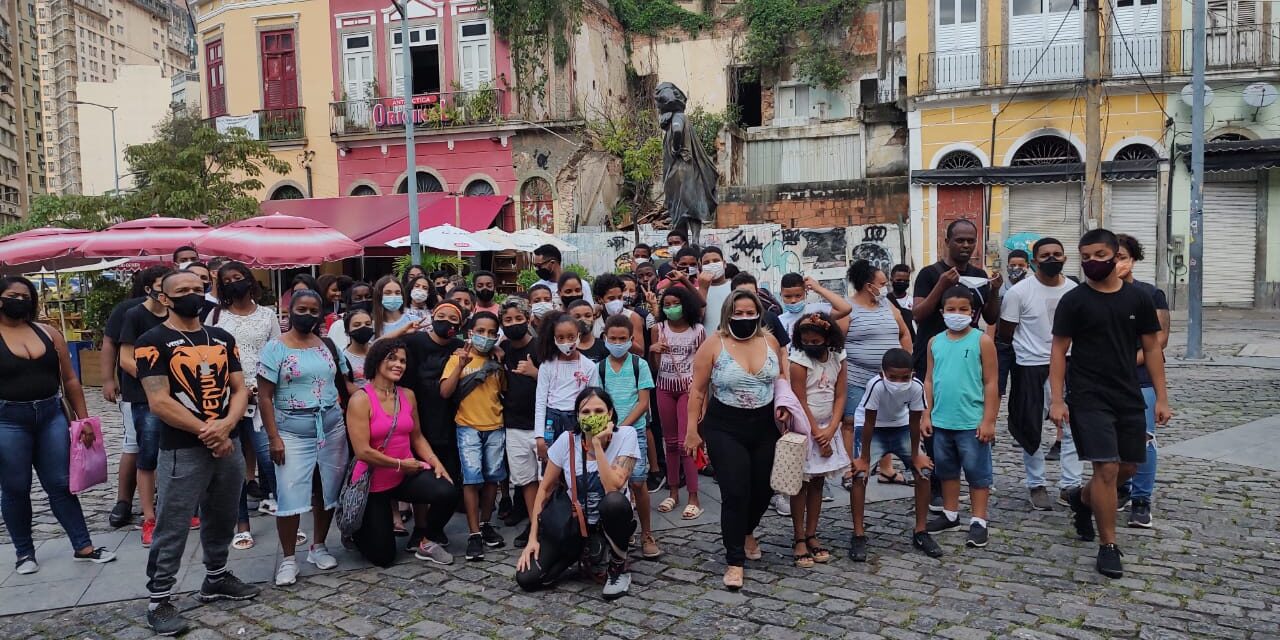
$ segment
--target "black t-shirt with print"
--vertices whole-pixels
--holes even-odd
[[[502,398],[504,424],[506,428],[525,430],[532,430],[534,421],[537,378],[516,373],[516,368],[527,358],[531,358],[535,367],[541,364],[537,355],[537,337],[531,337],[528,344],[522,347],[515,347],[509,341],[502,344],[503,354],[503,366],[506,371],[507,388]]]
[[[140,379],[151,377],[166,377],[171,396],[197,418],[203,421],[226,418],[229,412],[231,392],[230,379],[233,373],[241,372],[241,364],[236,343],[230,333],[215,327],[206,327],[194,332],[180,332],[162,324],[143,334],[133,346]],[[166,450],[205,446],[194,433],[165,425],[161,432],[160,448]],[[233,429],[231,437],[237,436]]]
[[[1120,290],[1112,293],[1099,292],[1087,284],[1077,286],[1062,296],[1056,311],[1053,326],[1053,336],[1072,338],[1066,382],[1068,404],[1074,408],[1104,408],[1121,412],[1142,412],[1146,405],[1140,391],[1135,364],[1135,353],[1140,348],[1142,335],[1159,332],[1160,328],[1153,298],[1139,288],[1124,282]]]
[[[927,366],[927,351],[930,340],[935,336],[945,331],[946,327],[942,314],[943,305],[941,299],[934,311],[918,323],[916,329],[916,338],[913,343],[913,356],[916,372],[923,374]],[[939,261],[922,269],[917,275],[913,290],[913,296],[926,299],[934,288],[942,275],[952,268],[943,261]],[[974,301],[972,327],[978,328],[982,309],[991,293],[989,284],[976,288],[977,295]],[[960,275],[987,278],[989,274],[970,263],[958,270]]]
[[[168,316],[156,316],[143,304],[137,304],[124,313],[123,319],[117,343],[133,345],[136,351],[139,339],[147,332],[163,323]],[[137,379],[121,370],[120,390],[122,401],[130,403],[147,403],[146,396],[139,381],[141,374]]]
[[[437,343],[426,332],[414,332],[402,338],[406,345],[407,365],[405,374],[400,384],[413,390],[416,397],[421,429],[431,443],[448,442],[455,440],[455,426],[456,403],[443,399],[440,394],[440,380],[449,357],[457,350],[464,347],[464,342],[457,337],[449,339],[443,346]]]

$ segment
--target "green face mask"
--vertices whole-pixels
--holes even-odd
[[[675,305],[673,306],[669,306],[664,308],[665,317],[669,320],[680,320],[683,315],[683,309],[682,305]]]
[[[608,414],[592,414],[584,416],[579,416],[578,423],[583,434],[588,437],[593,437],[604,431],[610,422],[610,418]]]

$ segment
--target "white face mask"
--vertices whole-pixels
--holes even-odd
[[[878,293],[876,293],[874,297],[876,302],[880,303],[886,300],[888,296],[889,291],[889,287],[886,285],[879,287]]]
[[[650,261],[650,259],[646,257],[638,257],[634,258],[634,263],[638,265],[639,264],[641,264],[646,263]]]
[[[723,277],[725,272],[725,266],[723,262],[717,263],[710,263],[703,265],[703,271],[711,275],[712,279],[719,279]]]
[[[538,302],[531,305],[531,312],[534,317],[540,318],[554,310],[554,304],[551,302]]]
[[[577,344],[576,342],[564,343],[556,342],[556,346],[564,355],[568,355],[576,348]]]
[[[963,330],[967,327],[971,326],[972,319],[969,315],[954,313],[943,313],[943,320],[949,330],[958,332]]]
[[[613,300],[605,303],[604,306],[605,311],[608,316],[616,315],[620,313],[624,310],[625,304],[623,300]]]
[[[428,299],[429,295],[428,291],[421,289],[412,289],[410,295],[412,301],[419,303],[423,303]]]
[[[882,372],[881,377],[886,389],[892,394],[896,396],[909,390],[912,386],[912,382],[909,380],[905,382],[897,382],[889,380]]]

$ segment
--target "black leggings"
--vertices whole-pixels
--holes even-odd
[[[391,516],[396,501],[428,505],[428,531],[441,531],[453,514],[460,496],[456,486],[446,480],[435,477],[432,471],[426,470],[404,480],[396,487],[388,490],[369,494],[361,526],[353,536],[358,550],[372,564],[382,567],[391,566],[396,559],[397,547]]]
[[[721,527],[727,565],[743,567],[745,560],[745,538],[757,528],[773,494],[770,484],[776,442],[781,437],[774,418],[773,404],[755,409],[732,408],[711,397],[702,427],[709,457],[716,470],[722,500]]]
[[[547,541],[540,541],[539,555],[527,570],[517,572],[516,579],[520,587],[528,592],[551,586],[581,558],[583,541],[576,539],[570,546],[557,546]],[[599,505],[599,520],[595,527],[622,553],[621,558],[611,547],[610,554],[614,561],[624,561],[631,537],[636,527],[635,515],[630,500],[622,491],[615,491],[607,494]]]

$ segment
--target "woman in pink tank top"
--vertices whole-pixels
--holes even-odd
[[[373,344],[365,360],[365,372],[369,383],[351,398],[347,412],[348,437],[357,461],[353,469],[353,478],[371,469],[370,490],[361,526],[352,537],[356,547],[370,563],[384,567],[394,564],[397,547],[392,520],[392,510],[397,500],[415,504],[415,527],[411,540],[417,542],[416,558],[443,565],[452,563],[452,557],[437,540],[444,540],[443,529],[453,513],[459,497],[459,491],[420,430],[413,391],[396,386],[406,369],[406,350],[402,341],[384,340]]]

